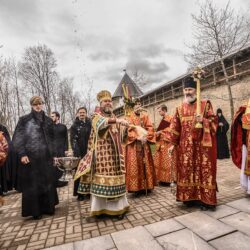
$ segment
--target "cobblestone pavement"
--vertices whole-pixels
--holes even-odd
[[[111,218],[97,219],[91,222],[87,222],[86,218],[89,214],[89,201],[79,202],[72,195],[72,181],[69,186],[61,188],[59,191],[60,204],[56,207],[56,212],[54,216],[44,216],[40,221],[35,221],[29,218],[22,218],[20,214],[21,208],[21,195],[17,193],[8,194],[5,198],[5,205],[0,208],[0,249],[39,249],[90,238],[109,234],[118,231],[152,223],[196,211],[199,208],[187,208],[181,203],[175,202],[175,197],[171,192],[170,187],[156,187],[154,191],[146,197],[135,198],[130,194],[128,195],[130,206],[130,210],[123,220],[119,221]],[[218,200],[219,205],[245,197],[245,195],[239,185],[239,175],[240,171],[232,164],[231,160],[222,160],[218,162],[218,171],[217,180],[219,189]]]

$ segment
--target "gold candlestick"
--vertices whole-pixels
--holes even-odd
[[[193,77],[196,82],[196,88],[197,94],[196,92],[197,98],[197,107],[196,114],[197,116],[201,116],[201,85],[200,81],[203,77],[204,79],[204,73],[206,73],[202,70],[201,66],[199,66],[195,68],[192,75]],[[195,126],[195,128],[201,128],[203,127],[201,122],[197,122]]]

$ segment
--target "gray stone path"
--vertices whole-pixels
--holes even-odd
[[[114,249],[123,250],[160,250],[164,249],[169,250],[210,250],[214,249],[229,250],[250,250],[250,196],[217,207],[217,211],[213,212],[206,211],[204,212],[198,211],[176,217],[147,225],[143,226],[139,226],[129,229],[94,238],[49,248],[49,250],[76,250],[80,249],[89,250],[110,250]]]
[[[175,220],[168,221],[168,219],[194,212],[199,211],[197,207],[188,208],[180,202],[176,202],[176,198],[171,192],[170,187],[162,186],[157,186],[152,193],[147,196],[135,197],[131,194],[128,194],[128,200],[130,205],[130,209],[123,220],[119,221],[115,218],[104,218],[88,221],[87,218],[89,216],[90,208],[89,200],[78,201],[72,196],[73,190],[73,181],[71,180],[68,186],[58,189],[60,202],[56,209],[54,216],[45,216],[40,220],[33,220],[29,217],[25,218],[21,218],[21,194],[14,192],[10,192],[4,197],[5,201],[5,205],[0,208],[0,250],[35,250],[47,248],[94,238],[100,236],[109,235],[113,233],[140,226],[144,226],[151,233],[154,238],[166,235],[189,226],[180,225],[180,223]],[[216,212],[206,214],[216,219],[220,219],[227,216],[239,213],[239,207],[242,208],[242,212],[250,213],[248,205],[242,207],[242,200],[239,204],[239,200],[246,196],[239,184],[239,169],[235,167],[230,159],[218,160],[217,182],[219,190],[217,194],[218,201],[218,205],[230,204],[226,206],[220,206]],[[162,220],[168,225],[156,224]],[[150,225],[148,229],[145,225]],[[87,244],[92,244],[94,240]],[[74,244],[71,247],[78,245]]]

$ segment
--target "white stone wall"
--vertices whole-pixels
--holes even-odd
[[[218,85],[220,84],[210,87],[202,91],[201,95],[203,99],[209,99],[212,103],[214,111],[215,113],[218,108],[221,108],[226,119],[230,122],[230,107],[228,95],[228,90],[226,85]],[[233,81],[232,89],[234,101],[234,107],[235,113],[240,106],[245,103],[245,105],[250,97],[250,77],[246,77],[240,81],[238,80]],[[156,107],[161,104],[167,105],[169,114],[174,114],[176,107],[182,104],[183,96],[164,102],[162,102],[154,106],[147,107],[150,117],[155,126],[158,125],[161,118],[158,113]]]

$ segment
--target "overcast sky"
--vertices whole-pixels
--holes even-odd
[[[0,50],[0,55],[7,57],[13,56],[17,59],[21,58],[26,47],[45,43],[54,52],[58,65],[58,70],[61,76],[74,77],[75,89],[86,88],[87,78],[93,81],[95,92],[105,88],[113,93],[119,83],[124,72],[122,71],[125,67],[129,73],[136,69],[144,74],[149,83],[151,89],[185,73],[187,66],[184,60],[183,55],[187,50],[184,44],[192,42],[192,26],[191,13],[198,13],[197,0],[0,0],[0,42],[3,46]],[[245,10],[250,7],[250,0],[230,0],[234,8]],[[228,0],[220,0],[220,5],[225,5]]]

